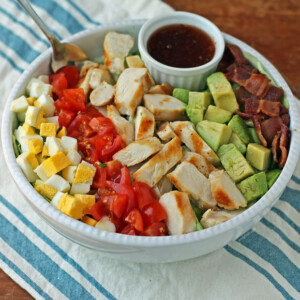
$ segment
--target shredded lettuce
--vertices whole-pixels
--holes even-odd
[[[196,220],[196,231],[199,231],[203,229],[202,225],[200,223],[201,218],[202,218],[203,213],[199,207],[193,202],[193,200],[190,201]]]
[[[22,152],[21,146],[19,142],[16,139],[16,138],[14,134],[12,136],[12,140],[14,152],[16,157],[18,157]]]

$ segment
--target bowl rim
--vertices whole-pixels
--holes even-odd
[[[292,132],[291,142],[287,162],[275,184],[271,188],[262,198],[253,205],[237,216],[225,222],[203,230],[181,235],[157,237],[133,236],[108,232],[88,225],[72,218],[64,214],[55,208],[42,197],[32,186],[26,178],[17,164],[11,140],[12,134],[11,130],[13,113],[10,110],[10,102],[19,95],[22,85],[30,80],[29,75],[35,71],[40,64],[49,59],[51,53],[51,49],[46,50],[32,62],[20,76],[9,95],[3,112],[2,127],[2,143],[5,161],[12,176],[15,182],[25,197],[26,201],[48,220],[59,225],[57,228],[62,228],[84,238],[92,240],[99,243],[107,243],[124,246],[150,248],[189,244],[199,242],[203,240],[210,239],[234,229],[238,230],[240,226],[251,221],[255,224],[261,218],[253,219],[259,216],[259,212],[272,207],[283,191],[291,177],[296,167],[296,163],[300,152],[300,118],[295,98],[284,79],[273,65],[261,54],[245,43],[227,34],[223,33],[225,41],[240,45],[243,51],[249,52],[259,59],[264,66],[272,75],[276,83],[284,89],[290,106],[289,111],[291,119],[290,128]],[[143,19],[135,19],[109,23],[88,29],[78,33],[64,40],[67,42],[76,42],[76,40],[90,34],[95,33],[112,30],[112,27],[140,26],[147,20]]]
[[[147,20],[143,25],[139,33],[138,38],[138,47],[141,54],[146,59],[157,69],[163,69],[163,72],[174,75],[186,76],[190,76],[192,74],[196,74],[203,70],[205,71],[207,68],[211,68],[214,64],[218,64],[219,60],[221,59],[225,49],[225,42],[222,33],[218,27],[212,22],[208,19],[202,16],[193,13],[181,11],[175,11],[152,18]],[[154,58],[150,55],[147,49],[147,41],[154,32],[160,28],[166,26],[174,24],[188,24],[185,22],[175,21],[175,18],[184,18],[192,20],[197,20],[200,24],[204,24],[208,25],[215,34],[210,33],[199,26],[195,25],[191,25],[198,28],[205,32],[213,41],[215,45],[215,52],[213,58],[208,62],[202,65],[196,67],[184,68],[180,68],[167,65],[160,62]],[[147,40],[145,40],[145,35],[150,29],[155,24],[169,19],[171,21],[166,24],[160,26],[154,30],[152,30]]]

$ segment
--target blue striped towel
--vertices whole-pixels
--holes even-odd
[[[43,221],[26,205],[24,199],[6,172],[0,173],[0,267],[21,286],[37,299],[199,299],[299,299],[300,285],[300,275],[299,271],[300,255],[299,217],[300,207],[300,164],[282,196],[275,206],[259,224],[236,241],[209,255],[184,262],[165,264],[147,264],[127,263],[101,257],[98,253],[71,242],[57,233]],[[82,30],[105,22],[133,18],[146,18],[155,15],[157,11],[166,12],[171,8],[157,0],[150,1],[144,0],[135,1],[134,6],[130,0],[110,0],[86,1],[80,0],[48,1],[32,0],[33,6],[60,39]],[[0,2],[0,45],[1,91],[3,98],[0,102],[0,109],[3,110],[4,101],[17,78],[32,60],[49,46],[37,27],[14,0],[5,0]],[[1,147],[0,170],[6,170]]]

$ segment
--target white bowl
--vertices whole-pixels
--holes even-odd
[[[147,21],[142,27],[139,34],[138,46],[142,59],[156,82],[159,83],[167,82],[173,86],[195,91],[204,89],[206,82],[206,78],[215,71],[223,55],[225,44],[222,34],[215,24],[205,18],[195,14],[184,12],[173,12],[168,14],[158,16]],[[215,46],[215,53],[211,61],[201,66],[190,68],[177,68],[163,64],[154,59],[148,52],[147,47],[147,42],[150,36],[158,29],[164,26],[170,25],[172,24],[185,24],[194,26],[206,32],[211,38]]]
[[[231,220],[211,228],[189,234],[177,236],[155,237],[131,236],[103,231],[85,224],[67,216],[52,206],[38,193],[34,190],[21,171],[16,162],[11,140],[14,127],[14,115],[10,110],[10,102],[18,96],[23,94],[27,83],[32,77],[49,72],[48,66],[51,53],[49,49],[39,56],[26,70],[21,76],[12,90],[3,113],[2,134],[2,144],[6,162],[15,182],[24,195],[27,202],[33,209],[37,213],[58,232],[73,241],[86,247],[97,250],[106,255],[111,257],[138,262],[168,262],[184,260],[206,254],[222,247],[234,240],[251,228],[268,212],[282,193],[294,171],[300,150],[300,126],[299,115],[294,97],[286,82],[276,69],[259,53],[244,43],[224,33],[225,41],[240,46],[242,50],[249,52],[258,58],[266,68],[273,76],[275,82],[285,90],[290,105],[291,127],[292,134],[290,150],[286,164],[281,174],[271,189],[256,203],[244,212]],[[145,20],[132,20],[100,26],[77,34],[65,41],[77,43],[87,54],[91,59],[101,55],[101,46],[106,32],[113,30],[131,34],[137,38],[139,30]]]

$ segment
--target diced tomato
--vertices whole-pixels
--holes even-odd
[[[70,109],[76,111],[85,111],[86,109],[85,105],[86,99],[85,101],[85,96],[84,92],[82,88],[79,88],[75,89],[67,89],[63,90],[63,93],[64,101],[70,105]]]
[[[94,165],[96,168],[96,173],[93,180],[92,187],[97,188],[103,188],[105,185],[107,175],[106,174],[106,167],[101,167],[99,163],[97,161]]]
[[[68,83],[66,77],[62,74],[53,74],[49,76],[49,79],[50,83],[53,87],[53,93],[57,94],[55,95],[58,96],[59,94],[59,93],[68,87]]]
[[[127,200],[127,196],[125,195],[115,194],[111,194],[109,195],[104,195],[100,198],[105,207],[114,214],[115,217],[119,218],[121,217],[126,206]]]
[[[66,66],[61,68],[53,75],[63,74],[66,79],[68,88],[72,88],[76,87],[79,81],[79,71],[77,66]]]
[[[99,134],[101,135],[111,131],[114,131],[114,125],[110,119],[103,117],[95,117],[93,118],[92,118],[89,124],[90,127]]]
[[[134,191],[135,191],[138,203],[139,208],[142,209],[143,207],[156,201],[156,197],[153,191],[150,186],[145,183],[137,181],[136,180],[133,184]]]
[[[124,167],[121,170],[120,184],[132,185],[131,184],[131,176],[129,171],[128,168]]]
[[[123,167],[123,166],[119,161],[113,160],[108,162],[107,163],[107,180],[114,182],[115,182],[119,183],[120,181],[121,174],[121,170]]]
[[[133,209],[127,216],[125,219],[125,221],[135,227],[135,229],[139,231],[143,231],[143,220],[141,214],[138,209]]]
[[[129,224],[130,225],[125,226],[122,230],[121,233],[123,234],[132,235],[136,235],[136,231],[134,227],[135,226],[133,226]]]
[[[107,156],[111,155],[111,156],[115,153],[120,149],[120,146],[122,141],[122,137],[119,135],[117,135],[112,141],[111,143],[107,143],[102,150],[101,153],[102,156]]]
[[[104,117],[100,112],[91,105],[87,105],[84,114],[88,115],[91,118]]]
[[[59,113],[58,118],[59,126],[61,127],[65,126],[67,128],[74,118],[76,114],[76,112],[67,110],[65,109],[61,109]]]
[[[93,217],[95,220],[99,221],[103,216],[107,215],[107,212],[102,202],[103,201],[97,201],[93,206],[90,211],[90,213]]]
[[[89,125],[88,125],[91,119],[87,115],[83,114],[78,114],[71,123],[67,129],[68,129],[68,135],[72,137],[77,138],[80,140],[82,140],[87,137],[92,137],[90,136],[95,135],[94,131],[91,129]]]
[[[142,235],[149,236],[165,236],[166,234],[166,224],[161,222],[157,222],[159,223],[154,223],[147,227],[142,234]]]
[[[116,232],[120,233],[127,224],[124,220],[117,218],[113,216],[112,215],[111,220],[114,224],[116,228]]]
[[[145,227],[147,227],[154,223],[156,223],[166,219],[167,216],[165,211],[161,204],[157,201],[154,201],[154,202],[144,207],[143,208],[141,211]]]

